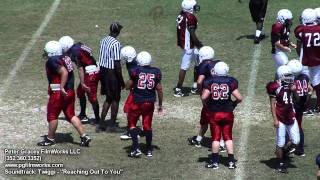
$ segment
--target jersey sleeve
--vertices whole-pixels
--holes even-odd
[[[232,92],[237,89],[238,89],[238,81],[234,78],[233,77],[230,84],[231,92]]]
[[[187,17],[187,27],[190,28],[196,28],[197,24],[197,18],[192,14],[188,14]]]
[[[135,68],[133,68],[129,70],[129,75],[131,80],[135,80],[137,77],[137,69]]]
[[[272,24],[271,36],[271,40],[272,44],[273,44],[278,41],[280,40],[281,33],[282,27],[283,26],[277,23],[273,25]]]
[[[276,89],[278,88],[278,84],[274,82],[269,82],[266,87],[267,92],[270,97],[276,97]]]
[[[120,61],[121,60],[120,55],[120,51],[121,47],[120,43],[115,43],[113,46],[114,60],[116,61]]]
[[[302,36],[302,31],[301,31],[303,27],[302,25],[298,25],[295,29],[294,31],[295,37],[299,40],[301,40]]]
[[[202,62],[199,66],[199,75],[205,75],[206,73],[206,64]]]
[[[210,91],[211,89],[210,85],[211,87],[210,82],[211,81],[205,80],[203,84],[203,89],[206,89]]]

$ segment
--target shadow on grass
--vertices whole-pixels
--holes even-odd
[[[249,35],[242,35],[236,38],[236,40],[240,40],[245,38],[251,40],[253,40],[255,37],[255,35],[253,34]],[[268,38],[270,36],[265,35],[265,37],[260,41],[262,41]]]
[[[227,167],[229,166],[228,161],[229,163],[228,158],[227,156],[222,156],[220,153],[219,155],[219,164],[221,164]],[[210,154],[206,157],[200,157],[198,160],[198,162],[204,163],[202,162],[208,163],[211,157],[211,154]],[[235,160],[236,162],[238,161],[236,160]]]
[[[278,158],[271,158],[268,160],[260,160],[260,163],[264,164],[270,168],[271,169],[276,169],[278,164],[277,159]],[[296,168],[298,167],[292,164],[292,159],[290,157],[286,157],[288,158],[285,158],[285,161],[287,168]]]
[[[139,143],[140,151],[141,149],[142,153],[146,154],[147,152],[147,147],[145,143]],[[131,149],[131,145],[129,146],[125,146],[123,149],[128,153],[130,153]],[[160,150],[160,147],[156,145],[152,145],[152,149],[153,151],[155,150],[159,151],[157,150]]]
[[[65,143],[69,143],[73,144],[80,145],[80,136],[79,138],[79,142],[74,142],[73,137],[70,135],[73,133],[56,133],[55,136],[55,140],[56,144]],[[43,138],[45,138],[46,135],[42,135],[44,136],[40,136]]]

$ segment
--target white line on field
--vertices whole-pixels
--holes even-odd
[[[37,30],[32,36],[30,41],[28,42],[19,58],[16,62],[14,67],[13,68],[9,73],[7,78],[3,81],[3,83],[0,87],[0,104],[2,101],[2,97],[4,94],[8,89],[12,81],[16,75],[18,70],[22,67],[23,63],[31,51],[33,47],[47,26],[50,20],[56,11],[61,1],[62,0],[55,0],[51,6],[49,10],[44,19]],[[0,159],[2,163],[3,157],[3,156],[1,148],[0,150],[1,150],[0,155]],[[5,179],[2,175],[1,173],[0,176],[0,180]]]
[[[52,5],[41,24],[37,30],[33,35],[31,38],[31,39],[27,44],[22,52],[22,53],[19,58],[16,62],[14,67],[13,68],[10,72],[8,76],[3,82],[3,83],[0,88],[0,102],[2,102],[2,98],[3,94],[7,91],[12,81],[16,75],[18,70],[22,67],[23,63],[31,51],[33,47],[47,26],[50,20],[56,11],[61,1],[62,0],[55,0]]]
[[[250,78],[248,84],[246,97],[244,103],[244,108],[243,110],[244,116],[242,120],[242,125],[240,138],[240,142],[238,154],[238,166],[236,170],[235,179],[237,180],[241,180],[244,178],[245,174],[244,168],[246,159],[247,159],[247,146],[248,138],[250,131],[250,122],[251,118],[252,102],[255,92],[255,88],[258,70],[261,53],[261,44],[257,45],[255,45],[255,48],[253,54],[251,67]]]

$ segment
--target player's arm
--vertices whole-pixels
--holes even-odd
[[[126,91],[127,90],[130,90],[131,89],[133,85],[133,81],[131,79],[129,80],[128,80],[125,86]]]
[[[203,45],[199,39],[197,37],[195,31],[195,27],[193,26],[189,26],[188,28],[188,32],[189,30],[191,40],[198,49],[200,49]]]
[[[271,35],[271,41],[274,45],[274,46],[282,51],[286,52],[290,52],[291,50],[290,48],[281,44],[280,39],[280,30],[278,28],[274,28],[276,29],[272,30]]]
[[[162,106],[163,98],[163,92],[161,83],[158,83],[156,87],[156,89],[158,97],[158,112],[162,112],[163,108]]]
[[[232,93],[232,94],[235,98],[237,100],[233,101],[233,104],[235,108],[239,103],[241,103],[243,99],[243,98],[239,90],[237,89],[235,89]]]
[[[300,40],[297,40],[296,47],[296,52],[298,56],[300,56],[301,50],[301,45],[302,45]]]
[[[80,83],[82,87],[86,92],[90,93],[90,87],[88,87],[85,83],[84,78],[84,74],[85,74],[83,66],[79,66],[81,67],[78,67],[78,71],[80,82]]]
[[[206,106],[208,99],[210,95],[210,90],[206,89],[203,89],[201,97],[202,102],[203,106]]]
[[[202,84],[205,78],[205,76],[203,75],[199,75],[197,81],[197,86],[198,92],[202,92]]]
[[[61,66],[58,68],[58,72],[59,74],[61,79],[60,86],[61,91],[62,95],[66,96],[67,94],[67,93],[64,88],[67,82],[68,77],[68,73],[67,69],[63,66]]]
[[[279,122],[276,116],[276,98],[273,96],[269,96],[270,100],[271,115],[272,113],[274,127],[278,128],[277,127],[279,126]]]

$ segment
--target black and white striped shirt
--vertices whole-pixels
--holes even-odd
[[[99,61],[99,65],[100,67],[104,67],[110,69],[114,69],[114,61],[119,60],[120,60],[120,49],[121,47],[119,41],[115,38],[110,36],[106,36],[108,37],[103,38],[100,43],[100,48]]]

